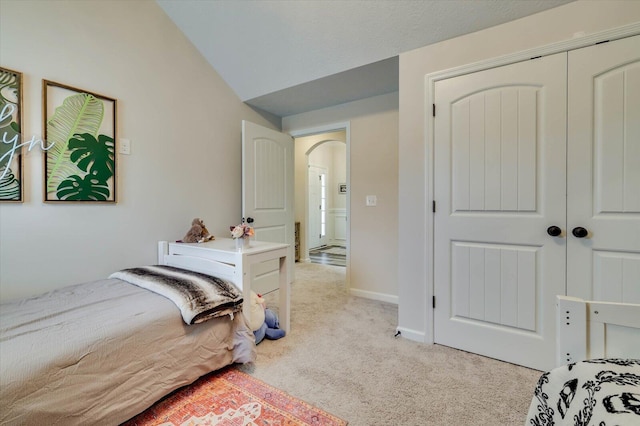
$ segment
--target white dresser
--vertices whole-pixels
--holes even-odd
[[[173,243],[165,241],[159,242],[158,251],[158,260],[160,264],[184,268],[220,277],[231,281],[242,291],[244,300],[243,311],[248,317],[249,309],[250,293],[252,284],[252,268],[269,261],[277,261],[279,265],[279,299],[278,314],[281,328],[288,333],[290,326],[290,286],[287,272],[288,252],[288,244],[255,241],[251,241],[249,247],[237,248],[235,240],[228,238],[218,238],[212,241],[204,243]]]

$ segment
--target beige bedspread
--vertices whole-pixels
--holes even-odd
[[[211,371],[235,362],[249,362],[255,358],[253,335],[246,327],[244,317],[239,313],[232,319],[228,316],[193,325],[185,325],[176,306],[166,298],[116,279],[110,279],[65,288],[37,297],[0,305],[0,424],[59,425],[117,425],[150,406],[161,397]]]

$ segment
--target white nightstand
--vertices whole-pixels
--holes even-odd
[[[242,291],[244,300],[243,311],[248,318],[251,286],[251,269],[254,265],[275,259],[279,260],[279,306],[278,313],[281,328],[287,332],[290,328],[290,287],[287,271],[288,253],[288,244],[252,241],[249,248],[236,249],[235,239],[227,238],[217,238],[212,241],[204,243],[172,243],[164,241],[159,242],[158,260],[160,264],[184,268],[216,276],[232,281]]]

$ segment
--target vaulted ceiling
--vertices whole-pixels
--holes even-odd
[[[155,0],[241,99],[251,105],[282,117],[398,90],[398,57],[400,53],[513,20],[564,4],[573,0],[284,0]]]

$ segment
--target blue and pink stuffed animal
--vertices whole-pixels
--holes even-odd
[[[264,299],[259,295],[252,291],[251,294],[250,317],[248,320],[249,326],[254,333],[256,344],[260,343],[265,337],[270,340],[276,340],[285,336],[285,331],[279,328],[279,323],[277,315],[270,309],[266,307]]]

